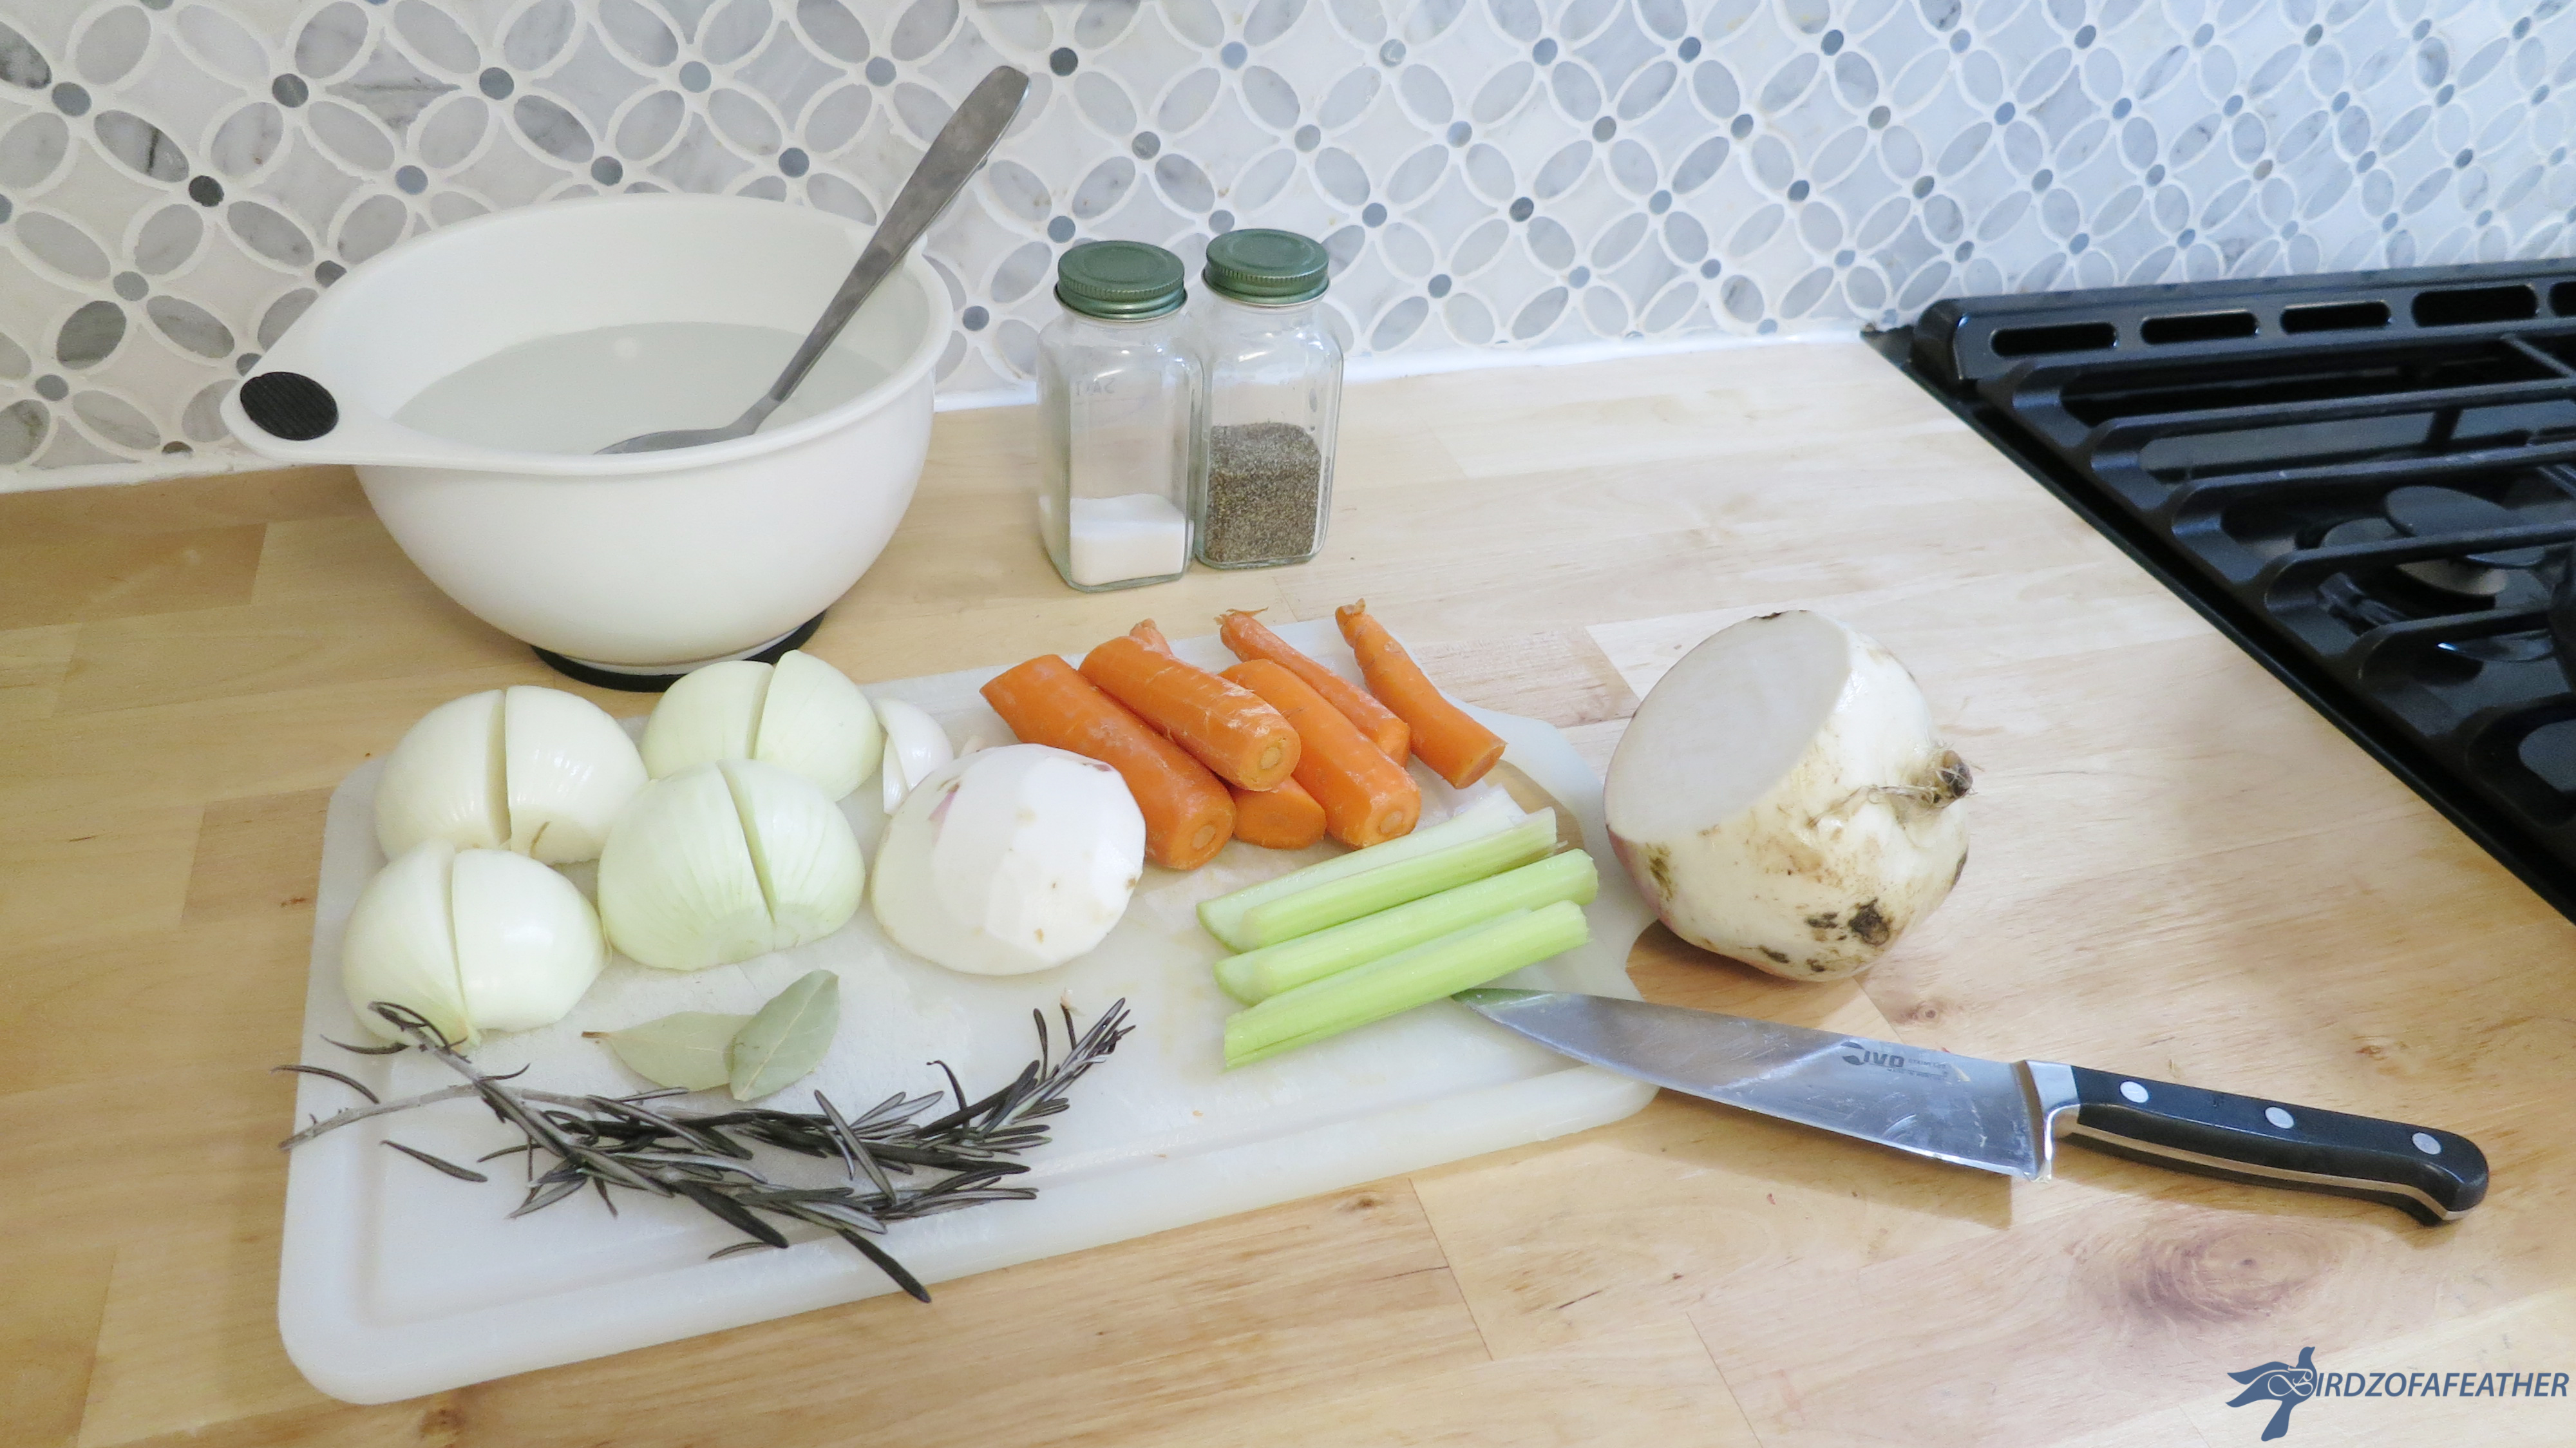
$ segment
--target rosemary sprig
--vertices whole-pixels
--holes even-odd
[[[575,1096],[514,1087],[477,1069],[426,1019],[399,1005],[378,1001],[371,1008],[408,1038],[405,1047],[341,1046],[360,1055],[419,1049],[464,1077],[464,1083],[387,1103],[341,1072],[301,1065],[276,1068],[332,1078],[365,1095],[371,1104],[342,1111],[288,1136],[280,1149],[290,1149],[354,1121],[449,1100],[479,1098],[496,1118],[519,1129],[525,1140],[479,1159],[524,1152],[529,1164],[527,1195],[510,1216],[526,1215],[593,1187],[615,1213],[610,1187],[684,1198],[747,1236],[710,1256],[787,1247],[787,1238],[762,1213],[825,1228],[846,1241],[918,1301],[930,1300],[925,1286],[871,1238],[895,1222],[988,1203],[1033,1198],[1035,1189],[1002,1184],[1028,1167],[1011,1159],[1049,1139],[1044,1119],[1068,1109],[1067,1090],[1132,1030],[1123,998],[1078,1032],[1069,1007],[1062,1008],[1067,1051],[1056,1061],[1046,1017],[1033,1010],[1041,1054],[1002,1089],[972,1102],[943,1062],[956,1107],[927,1122],[917,1119],[949,1099],[941,1093],[891,1096],[868,1111],[849,1116],[818,1091],[814,1113],[747,1107],[712,1113],[665,1112],[643,1104],[680,1093],[668,1088],[624,1097]],[[755,1144],[842,1163],[849,1184],[816,1188],[780,1187],[751,1166]],[[488,1181],[486,1175],[388,1140],[385,1144],[462,1180]]]

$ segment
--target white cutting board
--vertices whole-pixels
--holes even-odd
[[[678,976],[615,959],[568,1020],[540,1031],[490,1037],[475,1059],[495,1074],[531,1065],[521,1084],[549,1091],[620,1094],[648,1088],[581,1031],[615,1029],[683,1009],[748,1012],[805,971],[828,966],[842,977],[843,1027],[825,1068],[764,1104],[809,1111],[817,1087],[847,1111],[945,1085],[932,1059],[947,1061],[973,1096],[1005,1085],[1036,1053],[1033,1006],[1060,1027],[1060,1001],[1085,1025],[1114,1000],[1128,1000],[1136,1028],[1115,1054],[1082,1078],[1021,1183],[1041,1195],[894,1225],[882,1243],[927,1284],[1160,1231],[1608,1123],[1642,1108],[1654,1088],[1556,1057],[1446,1001],[1234,1072],[1221,1069],[1221,1024],[1233,1008],[1209,972],[1223,950],[1196,925],[1196,902],[1340,851],[1272,852],[1236,842],[1196,873],[1150,867],[1124,919],[1097,951],[1059,969],[1010,979],[957,975],[888,946],[866,910],[832,938],[736,965]],[[318,1389],[356,1403],[386,1402],[893,1291],[887,1279],[838,1239],[783,1223],[791,1248],[706,1260],[742,1236],[687,1203],[619,1193],[619,1218],[588,1193],[515,1220],[521,1157],[494,1161],[486,1185],[450,1179],[379,1144],[390,1138],[460,1163],[521,1139],[475,1103],[458,1101],[361,1121],[298,1148],[291,1157],[279,1299],[280,1330],[291,1359]],[[323,1040],[366,1041],[338,984],[341,935],[358,890],[382,862],[370,821],[380,760],[358,769],[334,792],[326,827],[301,1060],[348,1072],[389,1100],[456,1082],[425,1057],[354,1057]],[[1651,914],[1607,850],[1598,780],[1552,725],[1477,709],[1508,742],[1507,758],[1574,812],[1602,871],[1588,945],[1510,978],[1509,984],[1633,996],[1624,961]],[[975,692],[990,669],[867,686],[926,708],[960,742],[1011,738]],[[1358,677],[1329,622],[1281,628],[1294,645]],[[299,1077],[297,1124],[357,1102],[344,1085]],[[836,1181],[841,1168],[762,1148],[761,1167],[777,1180]],[[870,855],[882,821],[872,783],[846,806]],[[1463,799],[1416,765],[1431,823]],[[1214,637],[1176,643],[1180,656],[1211,668],[1233,661]],[[731,1099],[716,1091],[674,1105],[721,1110]],[[911,1330],[937,1330],[934,1305]],[[589,866],[566,871],[588,890]]]

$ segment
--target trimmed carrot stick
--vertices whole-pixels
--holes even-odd
[[[1296,726],[1304,746],[1293,778],[1323,807],[1331,837],[1357,849],[1409,834],[1420,816],[1420,788],[1402,766],[1392,761],[1314,690],[1285,667],[1268,659],[1242,661],[1226,671],[1225,677],[1257,693],[1279,709]]]
[[[1410,726],[1377,699],[1287,643],[1246,610],[1229,610],[1220,616],[1220,639],[1241,659],[1266,658],[1290,670],[1340,712],[1394,762],[1404,764],[1410,747]]]
[[[1365,600],[1335,610],[1340,629],[1356,656],[1371,694],[1411,726],[1413,752],[1453,787],[1466,787],[1484,776],[1503,756],[1506,743],[1441,694],[1397,641],[1366,612]]]
[[[1267,791],[1254,792],[1230,787],[1236,809],[1235,836],[1259,847],[1282,850],[1302,849],[1315,843],[1326,834],[1327,818],[1323,807],[1292,778]]]
[[[1167,657],[1175,657],[1168,640],[1150,618],[1139,622],[1130,632],[1130,636],[1150,649]]]
[[[1265,790],[1292,776],[1300,751],[1300,733],[1274,708],[1252,692],[1155,650],[1132,635],[1113,638],[1094,648],[1081,665],[1081,675],[1153,725],[1228,783],[1250,790]]]
[[[1148,859],[1172,869],[1195,869],[1214,856],[1231,837],[1236,810],[1223,785],[1203,766],[1090,683],[1059,657],[1047,655],[1029,660],[988,682],[980,692],[1021,741],[1058,747],[1111,765],[1124,778],[1146,821]]]

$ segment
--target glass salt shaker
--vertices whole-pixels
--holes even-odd
[[[1192,497],[1198,559],[1215,568],[1250,568],[1302,563],[1317,555],[1328,523],[1343,365],[1342,349],[1318,317],[1317,301],[1327,289],[1328,254],[1312,239],[1283,230],[1251,229],[1228,232],[1210,241],[1202,277],[1210,293],[1193,335],[1207,377],[1200,479]]]
[[[1055,294],[1065,311],[1038,336],[1041,486],[1038,501],[1042,538],[1053,565],[1069,585],[1082,591],[1103,591],[1171,581],[1184,575],[1190,554],[1189,494],[1197,463],[1196,413],[1200,403],[1202,369],[1184,336],[1185,267],[1176,255],[1155,245],[1103,240],[1075,246],[1061,255]]]

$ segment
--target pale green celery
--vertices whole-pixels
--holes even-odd
[[[1554,810],[1542,810],[1503,831],[1257,905],[1245,914],[1237,930],[1249,949],[1265,947],[1351,921],[1546,857],[1557,845]]]
[[[1239,939],[1239,926],[1246,913],[1261,904],[1483,836],[1499,833],[1522,820],[1523,814],[1509,798],[1498,791],[1481,798],[1441,824],[1420,829],[1398,839],[1351,852],[1201,903],[1197,911],[1204,927],[1232,950],[1244,951],[1266,942]]]
[[[1433,940],[1508,911],[1536,908],[1560,901],[1588,904],[1596,897],[1599,876],[1590,855],[1570,851],[1355,920],[1226,959],[1215,967],[1219,983],[1237,999],[1251,1005],[1308,983]]]
[[[1225,1055],[1228,1068],[1246,1065],[1483,984],[1584,943],[1588,936],[1584,914],[1578,905],[1563,900],[1534,910],[1512,911],[1382,959],[1299,986],[1228,1017],[1225,1029]]]

